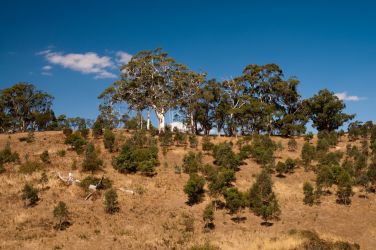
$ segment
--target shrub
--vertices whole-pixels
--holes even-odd
[[[29,202],[29,204],[27,205],[31,206],[35,205],[39,199],[38,194],[38,190],[33,187],[33,186],[29,184],[25,184],[22,190],[22,194],[21,198],[24,200],[28,200]]]
[[[209,189],[210,195],[215,197],[216,196],[224,192],[226,188],[231,186],[231,183],[235,181],[236,179],[234,170],[230,169],[223,168],[218,172],[214,174],[211,178],[211,182],[209,184]]]
[[[105,129],[104,133],[104,137],[103,141],[104,143],[104,147],[110,151],[108,152],[113,152],[115,143],[115,136],[113,132],[109,129]]]
[[[220,250],[220,248],[216,246],[212,245],[208,243],[206,243],[202,245],[196,245],[191,247],[189,250]]]
[[[288,144],[288,150],[294,152],[296,151],[298,145],[296,140],[294,138],[290,138],[292,139],[289,139]]]
[[[186,145],[187,138],[186,134],[185,134],[181,132],[177,129],[176,128],[174,136],[174,140],[177,145],[177,146]]]
[[[5,171],[5,167],[4,169],[3,163],[0,162],[0,174],[4,173]]]
[[[274,162],[274,152],[276,149],[276,144],[271,140],[269,136],[265,135],[255,135],[251,145],[252,145],[251,155],[255,160],[258,163],[264,166],[268,166],[266,165],[271,164]]]
[[[304,199],[303,200],[304,204],[312,206],[313,205],[315,200],[314,189],[312,185],[308,182],[305,182],[303,186]]]
[[[31,143],[35,141],[35,137],[33,132],[32,131],[28,132],[28,133],[26,137],[22,137],[18,139],[20,140],[18,141],[23,142]]]
[[[70,128],[64,128],[63,130],[63,134],[67,137],[69,137],[72,133],[73,135],[73,130]]]
[[[7,143],[4,148],[4,149],[0,151],[0,163],[2,164],[6,163],[19,161],[19,154],[17,152],[13,152],[13,154],[9,143]]]
[[[196,174],[191,174],[188,181],[184,187],[184,192],[186,193],[188,197],[188,202],[186,202],[190,205],[192,205],[201,201],[202,195],[203,197],[204,191],[205,180],[204,178],[199,176]]]
[[[350,198],[353,192],[352,191],[352,183],[350,175],[347,172],[343,171],[342,171],[338,178],[338,187],[336,195],[337,195],[337,202],[341,204],[345,204],[346,205],[351,203],[351,199]]]
[[[153,161],[142,161],[137,168],[141,173],[143,175],[148,176],[150,177],[155,175],[155,167]]]
[[[91,131],[87,128],[82,128],[79,130],[78,131],[83,138],[87,139],[90,132]]]
[[[159,138],[160,144],[162,147],[168,147],[172,145],[173,141],[173,133],[170,131],[169,130],[165,130],[164,132],[159,134]]]
[[[218,174],[218,168],[213,166],[214,165],[208,164],[206,164],[201,167],[201,172],[205,177],[206,179],[211,181],[212,179],[213,181],[214,176]]]
[[[86,148],[84,162],[83,160],[82,167],[83,171],[91,171],[92,173],[100,169],[103,165],[103,161],[100,159],[98,159],[97,153],[93,144],[91,143],[89,143]]]
[[[203,216],[204,226],[205,229],[214,227],[213,226],[214,216],[214,211],[212,203],[209,203],[205,208],[203,212]]]
[[[31,161],[27,160],[25,163],[21,164],[20,169],[19,167],[19,172],[23,174],[32,174],[33,172],[41,170],[42,168],[41,164],[37,162],[33,161]]]
[[[205,151],[211,151],[213,149],[214,145],[211,141],[209,136],[204,136],[202,140],[202,150]]]
[[[287,172],[289,173],[293,173],[297,165],[297,161],[293,159],[289,158],[285,161],[285,163]]]
[[[97,138],[101,136],[102,134],[103,136],[103,121],[99,116],[94,123],[92,127],[92,133],[94,138]]]
[[[202,155],[201,153],[187,152],[189,153],[185,155],[183,159],[183,165],[182,165],[184,173],[188,173],[188,174],[192,173],[196,173],[201,167],[202,163]]]
[[[194,135],[190,135],[189,138],[189,143],[191,148],[197,148],[198,144],[198,140],[196,135],[192,134]]]
[[[112,182],[110,179],[103,177],[101,179],[97,177],[91,176],[87,176],[80,182],[79,186],[87,192],[89,190],[89,186],[92,185],[96,185],[99,183],[101,184],[96,188],[105,190],[111,188],[112,186]]]
[[[319,131],[318,135],[318,140],[320,140],[325,139],[329,145],[330,146],[336,146],[338,142],[338,136],[336,132],[334,131],[328,132],[330,131],[322,130],[324,131]]]
[[[279,215],[280,211],[277,199],[272,189],[273,184],[269,173],[265,169],[257,176],[256,181],[252,186],[250,190],[248,195],[249,201],[249,205],[252,211],[257,215],[262,217],[266,223],[271,219]]]
[[[304,143],[301,153],[301,158],[304,166],[306,170],[310,164],[315,157],[316,150],[314,146],[312,146],[309,142],[305,142],[307,143]]]
[[[243,195],[239,192],[237,188],[231,187],[233,188],[228,188],[224,194],[224,197],[226,202],[226,206],[231,214],[237,214],[239,210],[243,207],[244,207],[245,203],[243,197]],[[236,216],[237,222],[239,222],[239,218],[238,215]]]
[[[276,172],[279,174],[276,176],[283,177],[284,175],[287,171],[287,167],[285,163],[284,162],[280,162],[280,160],[276,165]]]
[[[66,155],[66,151],[63,149],[58,151],[57,150],[57,155],[61,157],[64,157]]]
[[[240,165],[240,161],[239,156],[238,156],[233,152],[232,148],[232,144],[227,142],[223,142],[225,143],[221,143],[214,146],[213,151],[214,163],[219,166],[227,168],[236,170],[239,166]]]
[[[41,159],[43,163],[50,163],[50,159],[49,154],[47,150],[46,150],[40,155],[40,159]]]
[[[239,152],[239,158],[240,160],[244,160],[250,157],[252,149],[252,146],[248,144],[241,146]]]
[[[65,141],[65,144],[67,144],[71,146],[73,150],[80,154],[83,152],[83,146],[87,144],[86,140],[78,133],[76,132],[67,137]]]
[[[304,139],[306,142],[310,142],[313,138],[314,136],[312,132],[308,132],[308,133],[304,135]]]
[[[159,164],[158,159],[158,149],[154,141],[147,137],[145,133],[141,132],[135,132],[133,136],[126,141],[121,150],[118,156],[113,159],[112,164],[115,169],[122,173],[134,173],[140,170],[144,171],[147,175],[154,172],[153,169],[155,167]]]
[[[119,211],[120,210],[118,202],[118,196],[115,190],[113,189],[109,189],[105,194],[105,202],[104,200],[105,211],[106,213],[113,214]]]
[[[69,212],[67,206],[64,202],[60,201],[59,202],[53,211],[53,216],[58,219],[58,223],[56,224],[55,228],[59,230],[63,230],[66,229],[69,224],[68,219],[69,221]]]

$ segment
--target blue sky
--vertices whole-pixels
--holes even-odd
[[[296,76],[301,81],[300,90],[304,98],[309,97],[322,88],[328,88],[346,99],[347,112],[356,113],[359,120],[375,120],[373,109],[376,105],[376,14],[376,4],[370,1],[228,1],[224,4],[219,1],[21,1],[0,1],[0,89],[10,86],[18,82],[29,82],[55,96],[54,109],[57,114],[65,113],[70,116],[96,117],[98,103],[97,96],[118,77],[120,64],[139,51],[161,47],[177,60],[198,71],[204,71],[220,80],[239,75],[244,67],[249,64],[278,63],[287,76]]]

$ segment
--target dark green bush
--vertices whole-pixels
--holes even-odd
[[[69,220],[69,212],[67,206],[64,202],[60,201],[54,209],[53,212],[54,217],[58,219],[58,223],[56,224],[55,228],[59,230],[65,230],[69,225],[70,224],[68,220]]]
[[[110,151],[108,152],[113,152],[115,143],[115,136],[113,132],[109,129],[105,129],[104,134],[103,143],[104,141],[104,147]]]
[[[292,139],[289,139],[288,144],[288,150],[293,152],[297,150],[298,143],[297,142],[294,138],[290,138]]]
[[[306,170],[309,167],[312,161],[315,157],[316,151],[315,147],[310,144],[309,142],[305,142],[302,149],[301,154],[301,156],[302,162]]]
[[[214,163],[219,166],[235,170],[237,170],[240,165],[241,162],[239,156],[234,153],[232,149],[232,144],[227,142],[223,142],[214,146],[213,151]]]
[[[251,154],[255,161],[260,164],[264,166],[275,163],[274,162],[274,152],[277,148],[276,143],[275,143],[271,140],[269,136],[265,135],[255,135],[251,145],[252,145],[252,147]]]
[[[92,134],[94,138],[97,138],[101,136],[102,134],[103,136],[103,127],[104,129],[103,123],[103,119],[100,117],[98,117],[94,123],[92,127]]]
[[[71,146],[73,150],[80,154],[83,152],[83,146],[87,144],[86,140],[78,133],[76,132],[68,136],[65,140],[65,144],[67,144]]]
[[[188,174],[192,173],[196,173],[201,169],[202,161],[202,154],[200,153],[189,152],[184,156],[183,161],[183,165],[182,165],[184,173],[188,173]]]
[[[115,190],[111,188],[105,193],[105,203],[104,201],[105,211],[106,213],[113,214],[119,211],[120,210],[118,200],[118,196]]]
[[[41,161],[44,163],[50,163],[50,159],[49,154],[47,150],[45,150],[40,156]]]
[[[19,161],[19,154],[16,152],[12,152],[11,148],[9,143],[7,143],[2,151],[1,149],[0,152],[0,163],[4,164],[5,163],[14,162]]]
[[[86,191],[88,191],[90,185],[97,185],[102,179],[101,186],[97,188],[99,189],[103,189],[104,190],[108,189],[112,187],[112,182],[111,180],[107,178],[103,178],[103,179],[93,176],[87,176],[80,182],[79,186]]]
[[[214,227],[213,226],[214,216],[214,211],[212,203],[209,203],[205,208],[203,212],[203,216],[204,226],[205,229]]]
[[[200,202],[202,197],[204,193],[205,178],[201,177],[194,173],[195,174],[191,174],[189,179],[185,186],[184,187],[184,191],[187,195],[188,197],[188,201],[186,202],[190,205]]]
[[[25,184],[22,190],[22,194],[21,198],[24,200],[28,200],[29,202],[29,204],[27,205],[31,206],[35,205],[39,199],[38,194],[38,190],[33,187],[33,186],[29,184]]]
[[[73,132],[74,131],[70,128],[64,128],[63,130],[63,134],[67,137],[69,137]]]
[[[198,144],[198,140],[196,135],[192,134],[194,135],[190,135],[189,138],[190,147],[193,148],[197,148]]]
[[[186,145],[187,143],[187,136],[186,134],[181,132],[177,129],[173,132],[175,132],[174,136],[174,140],[177,146],[179,146]]]
[[[99,160],[97,153],[93,144],[91,143],[89,143],[86,148],[85,152],[85,156],[84,160],[82,164],[82,170],[85,171],[91,171],[92,173],[100,169],[103,165],[103,162],[100,158]]]
[[[209,136],[204,136],[202,140],[202,150],[205,151],[211,151],[213,149],[214,145],[211,141]]]
[[[314,188],[313,187],[309,182],[305,182],[303,186],[304,199],[303,200],[304,204],[312,206],[314,204],[315,200]]]
[[[0,174],[4,173],[6,171],[4,167],[3,163],[0,162]]]

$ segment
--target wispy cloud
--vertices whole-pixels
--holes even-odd
[[[361,97],[353,95],[348,95],[347,92],[342,92],[334,94],[341,100],[348,101],[359,101],[367,99],[366,97]]]
[[[126,64],[131,60],[132,56],[132,55],[126,52],[122,51],[118,51],[116,54],[117,58],[116,60],[118,64]]]
[[[48,65],[45,66],[44,67],[43,65],[42,70],[47,71],[51,70],[52,68],[52,66]]]
[[[117,76],[110,72],[110,69],[114,68],[114,64],[111,58],[107,56],[100,56],[96,53],[92,52],[82,53],[70,53],[66,54],[59,52],[54,52],[50,50],[46,50],[37,53],[37,55],[43,55],[47,61],[52,64],[59,65],[65,68],[80,72],[84,74],[93,74],[95,79],[102,78],[114,78]]]

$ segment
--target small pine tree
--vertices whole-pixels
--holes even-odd
[[[238,213],[241,208],[244,207],[245,201],[244,203],[243,195],[239,192],[237,188],[231,187],[233,188],[228,188],[224,194],[225,199],[226,203],[226,206],[229,210],[231,214],[236,214],[236,221],[239,222],[239,218]]]
[[[46,150],[40,155],[40,159],[41,159],[43,163],[50,163],[50,159],[49,154],[47,150]]]
[[[214,145],[211,141],[209,136],[204,136],[202,140],[202,150],[205,151],[211,151],[213,149]]]
[[[188,180],[188,181],[184,187],[184,192],[187,194],[188,198],[188,202],[186,202],[190,205],[192,205],[199,202],[201,199],[204,193],[204,191],[205,179],[202,177],[194,173],[195,174],[191,174],[189,179]]]
[[[105,129],[104,136],[104,147],[110,151],[108,152],[113,152],[115,143],[115,136],[113,132],[109,129]]]
[[[315,157],[315,153],[316,151],[315,147],[308,142],[307,142],[305,143],[304,144],[301,152],[301,156],[302,162],[304,166],[305,170],[307,170],[310,165],[312,161]]]
[[[190,147],[193,148],[197,148],[198,144],[198,140],[196,135],[190,135],[189,138]]]
[[[351,203],[351,199],[350,198],[353,193],[352,190],[352,184],[350,175],[345,171],[342,171],[338,178],[338,187],[336,195],[337,195],[337,201],[338,203],[347,205]]]
[[[276,166],[276,172],[279,174],[276,176],[280,177],[284,177],[284,175],[287,171],[287,167],[285,163],[281,162],[278,162]]]
[[[67,206],[64,202],[60,201],[59,202],[53,211],[53,215],[57,220],[58,218],[58,222],[55,227],[55,228],[59,230],[64,230],[69,224],[69,212]]]
[[[93,144],[91,143],[90,142],[87,146],[85,154],[85,158],[82,164],[83,170],[84,171],[91,171],[92,173],[101,168],[103,164],[103,161],[100,159],[98,159],[97,153]]]
[[[120,210],[118,202],[118,196],[115,190],[111,188],[105,193],[105,203],[104,201],[105,211],[106,213],[113,214],[119,211]]]
[[[303,186],[304,198],[303,200],[304,204],[311,206],[314,204],[315,198],[314,190],[313,186],[309,182],[305,182]]]
[[[294,138],[290,138],[292,139],[289,139],[288,144],[288,150],[292,152],[295,152],[297,148],[298,145],[296,140]]]
[[[214,215],[214,211],[212,203],[209,203],[205,208],[203,212],[204,229],[211,228],[213,227]]]
[[[98,117],[94,123],[92,127],[92,134],[94,138],[96,138],[100,137],[103,133],[103,119],[102,121],[101,117]]]
[[[277,199],[272,189],[273,184],[270,175],[266,169],[265,169],[257,176],[256,181],[251,188],[248,195],[249,201],[249,205],[251,209],[256,215],[261,216],[264,220],[266,225],[270,219],[275,217],[279,215],[280,211]]]
[[[202,162],[202,154],[200,153],[189,152],[184,156],[183,161],[183,165],[182,165],[184,173],[189,173],[187,174],[193,173],[197,173],[197,171],[201,168]]]
[[[38,194],[38,190],[33,187],[33,186],[29,184],[25,184],[22,190],[22,194],[21,198],[24,200],[28,200],[29,202],[29,204],[27,205],[31,206],[35,205],[39,199]]]
[[[80,154],[83,152],[83,146],[87,144],[86,140],[80,135],[81,134],[76,132],[74,133],[69,135],[65,140],[65,144],[67,144],[71,146],[73,150]]]

